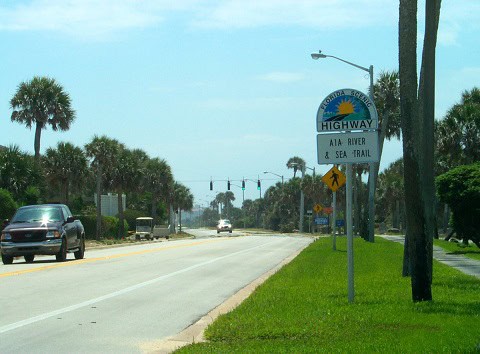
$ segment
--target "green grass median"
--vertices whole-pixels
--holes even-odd
[[[434,241],[434,245],[438,246],[442,248],[447,252],[452,254],[461,255],[480,261],[480,249],[475,245],[471,243],[467,247],[462,243],[450,242],[440,239]]]
[[[196,344],[180,349],[178,353],[230,353],[234,352],[251,353],[375,352],[396,353],[480,352],[480,281],[434,261],[433,302],[413,303],[411,299],[410,279],[401,277],[403,246],[378,238],[374,244],[358,239],[354,239],[355,259],[355,302],[349,305],[347,297],[347,258],[345,237],[338,237],[337,242],[337,251],[332,251],[332,238],[323,238],[316,241],[307,248],[294,260],[269,279],[235,310],[218,318],[206,331],[207,342]]]

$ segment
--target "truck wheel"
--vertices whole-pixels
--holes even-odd
[[[6,265],[12,264],[13,262],[14,257],[13,256],[9,256],[1,254],[3,255],[1,256],[3,264]]]
[[[83,259],[84,257],[85,245],[85,241],[83,237],[82,237],[80,242],[80,246],[78,251],[74,252],[75,259]]]
[[[35,256],[33,255],[25,255],[24,258],[27,263],[29,263],[33,262]]]
[[[67,242],[65,238],[62,238],[62,242],[61,247],[58,254],[56,254],[56,259],[58,262],[62,262],[66,261],[67,257]]]

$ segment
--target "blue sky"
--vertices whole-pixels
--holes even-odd
[[[34,131],[11,121],[9,102],[19,83],[37,75],[54,77],[70,94],[78,117],[68,132],[42,131],[41,152],[63,140],[83,147],[96,134],[118,139],[129,147],[143,149],[152,157],[163,157],[171,165],[175,178],[192,189],[197,203],[206,205],[217,192],[226,192],[226,182],[214,182],[214,192],[209,191],[209,180],[232,180],[239,185],[242,178],[256,180],[260,175],[263,191],[279,180],[275,175],[262,173],[267,170],[289,178],[294,174],[284,166],[291,156],[300,156],[319,173],[325,173],[331,166],[319,166],[316,162],[316,112],[321,101],[332,91],[342,88],[353,88],[366,92],[369,82],[367,73],[331,58],[313,61],[310,54],[319,50],[366,67],[373,64],[375,73],[398,68],[398,1],[384,0],[229,0],[225,1],[201,0],[156,1],[114,0],[1,0],[0,7],[1,78],[0,83],[0,145],[17,144],[23,150],[33,154]],[[462,91],[480,85],[480,2],[475,0],[443,0],[437,52],[436,118],[441,119],[450,106],[459,101]],[[389,142],[385,147],[380,168],[384,168],[402,155],[401,142]],[[424,1],[419,1],[419,48],[422,43]],[[257,198],[259,194],[253,182],[247,182],[246,198]],[[242,198],[240,187],[232,187],[239,206]]]

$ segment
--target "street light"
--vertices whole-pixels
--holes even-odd
[[[283,188],[284,180],[284,176],[282,175],[277,174],[272,172],[266,171],[262,172],[265,174],[271,173],[269,174],[272,174],[281,178],[282,182],[282,186]]]
[[[373,65],[370,65],[369,68],[364,67],[353,63],[348,61],[332,55],[328,55],[321,53],[321,50],[319,50],[319,53],[312,53],[311,55],[312,59],[317,60],[321,58],[325,58],[330,57],[338,60],[365,71],[369,73],[370,78],[370,82],[369,95],[371,100],[373,101],[374,97],[373,96]]]
[[[304,210],[304,193],[302,189],[300,187],[300,204],[299,211],[300,215],[299,226],[299,232],[303,232],[303,228]],[[300,167],[301,173],[302,173],[302,177],[301,177],[303,180],[305,173],[305,168],[306,168],[305,164],[303,164],[292,162],[294,163],[290,163],[290,166],[295,166]]]
[[[368,241],[374,242],[374,220],[375,206],[374,202],[375,186],[375,177],[376,163],[370,161],[369,166],[369,175],[368,179],[369,191],[368,228]],[[331,55],[323,54],[320,49],[319,52],[311,54],[312,59],[317,60],[321,58],[326,58],[328,57],[336,59],[350,65],[360,69],[369,73],[370,81],[369,92],[369,96],[372,102],[374,102],[374,96],[373,73],[373,65],[371,65],[367,68],[353,63],[335,56]]]
[[[316,167],[312,168],[305,166],[305,168],[311,170],[313,173],[313,177],[315,177],[315,168]]]

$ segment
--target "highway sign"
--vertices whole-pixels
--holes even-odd
[[[319,164],[333,164],[354,163],[379,162],[378,145],[378,135],[377,131],[368,131],[364,132],[353,132],[339,133],[317,134],[317,151]]]
[[[329,220],[328,217],[316,217],[314,221],[316,225],[327,225],[329,224]]]
[[[317,132],[345,131],[358,130],[376,130],[378,127],[378,117],[374,102],[366,95],[359,91],[352,89],[341,89],[331,93],[321,103],[317,112]]]
[[[346,176],[335,166],[333,166],[322,178],[321,180],[334,192],[336,192],[336,190],[344,185],[346,181]]]
[[[324,213],[328,215],[332,213],[333,213],[333,207],[324,207],[323,210]]]
[[[318,214],[321,210],[322,212],[322,206],[319,204],[315,204],[313,208],[314,212]]]

